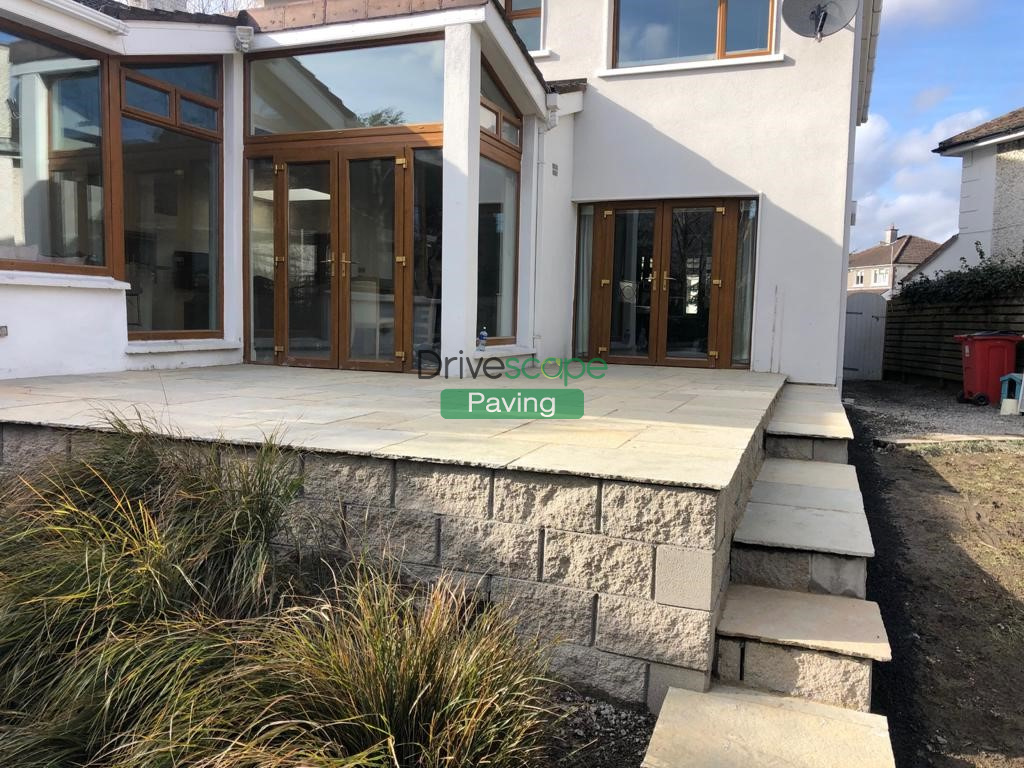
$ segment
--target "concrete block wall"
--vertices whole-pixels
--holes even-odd
[[[731,483],[721,490],[675,487],[583,477],[334,454],[296,453],[305,482],[296,513],[353,554],[379,555],[385,549],[418,578],[429,579],[448,571],[496,602],[512,605],[523,631],[556,641],[552,674],[580,688],[658,709],[668,686],[706,690],[714,660],[715,629],[729,578],[730,541],[764,455],[762,435],[756,434]],[[0,427],[0,473],[20,472],[47,454],[67,455],[88,438],[89,432],[5,424]]]

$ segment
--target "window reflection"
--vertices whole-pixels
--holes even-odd
[[[441,123],[443,107],[443,41],[438,40],[377,47],[315,53],[253,60],[250,65],[251,111],[251,130],[254,135],[321,131],[409,124]]]
[[[56,264],[74,267],[99,267],[105,264],[103,220],[102,130],[99,61],[78,56],[54,46],[0,30],[0,167],[0,260],[15,264]]]
[[[491,338],[510,338],[515,334],[515,290],[518,218],[517,213],[518,173],[482,156],[480,163],[480,181],[477,318],[478,329],[485,329]]]

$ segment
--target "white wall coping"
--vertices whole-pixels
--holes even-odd
[[[786,61],[786,56],[781,53],[734,58],[671,63],[645,66],[626,67],[600,70],[595,74],[599,77],[607,78],[667,73],[682,71],[739,67],[768,64],[778,64]]]
[[[119,281],[110,276],[26,271],[16,270],[0,270],[0,285],[80,289],[125,291],[131,288],[129,283]]]
[[[163,354],[187,352],[222,351],[240,350],[242,346],[241,342],[224,339],[185,339],[175,340],[166,340],[129,341],[124,352],[129,355],[150,354]]]

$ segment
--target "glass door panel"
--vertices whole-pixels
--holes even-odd
[[[275,355],[275,183],[274,163],[270,157],[251,160],[249,166],[249,253],[251,312],[251,361],[269,363],[274,361]]]
[[[413,367],[436,368],[440,363],[442,253],[442,149],[418,149],[414,151],[413,178],[413,201],[412,226],[413,230],[412,275],[412,333]]]
[[[610,332],[608,353],[610,357],[649,357],[651,350],[651,325],[652,303],[656,289],[655,278],[655,253],[656,209],[620,209],[614,211],[614,231],[611,246],[611,283]]]
[[[331,360],[334,322],[332,295],[332,203],[330,162],[292,163],[287,166],[287,354],[290,359],[327,362]]]
[[[714,207],[674,208],[670,212],[668,257],[661,273],[667,308],[665,354],[667,358],[706,359],[709,351],[709,337],[713,309],[712,280],[716,211]]]
[[[349,249],[347,253],[350,296],[348,326],[350,359],[393,362],[395,347],[395,250],[396,238],[395,215],[395,163],[393,158],[352,160],[349,164]]]

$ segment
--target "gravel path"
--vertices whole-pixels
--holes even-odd
[[[996,407],[981,407],[956,403],[956,390],[886,381],[882,382],[849,382],[844,385],[843,396],[846,404],[856,408],[873,435],[883,438],[927,437],[933,435],[996,436],[1011,436],[1024,438],[1024,416],[1001,416]]]

